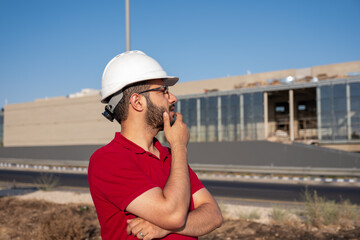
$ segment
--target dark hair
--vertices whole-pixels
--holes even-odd
[[[114,117],[120,124],[127,119],[128,115],[129,106],[130,102],[130,98],[132,94],[141,92],[146,90],[150,88],[150,85],[146,82],[148,81],[143,81],[128,86],[123,89],[123,96],[119,103],[116,106],[114,110]],[[148,92],[142,94],[146,99],[148,101],[149,96]]]

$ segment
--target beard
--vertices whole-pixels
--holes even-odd
[[[171,105],[168,110],[168,112],[166,108],[167,107],[159,107],[154,104],[153,103],[150,99],[146,99],[148,100],[147,103],[148,106],[145,117],[146,118],[146,122],[152,129],[156,129],[160,130],[160,131],[164,129],[164,123],[163,114],[166,110],[169,114],[171,107],[172,108],[174,107],[174,105]],[[171,125],[176,121],[169,115],[170,119],[170,125]]]

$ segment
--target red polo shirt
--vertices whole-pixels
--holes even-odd
[[[125,211],[126,207],[137,197],[149,189],[156,187],[163,189],[170,173],[171,157],[171,153],[167,147],[163,147],[155,138],[153,143],[160,153],[160,159],[151,153],[146,151],[139,146],[124,137],[120,133],[116,133],[114,139],[107,145],[97,150],[90,159],[88,171],[88,179],[90,190],[97,212],[98,217],[101,227],[102,240],[113,239],[137,239],[136,237],[127,235],[126,231],[127,225],[126,220],[137,216]],[[191,195],[200,189],[204,187],[195,174],[189,167],[190,180],[191,184]],[[198,239],[196,238],[175,234],[170,234],[163,239]],[[194,209],[193,199],[191,198],[189,211]]]

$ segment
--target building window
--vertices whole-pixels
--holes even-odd
[[[190,135],[190,141],[193,142],[197,140],[197,111],[196,98],[192,98],[188,99],[183,99],[180,101],[181,113],[183,116],[183,120],[184,122],[188,127]]]
[[[252,93],[244,94],[244,128],[244,132],[245,140],[257,140],[264,139],[264,123],[263,100],[263,92]]]
[[[298,107],[298,111],[306,111],[306,104],[299,104]]]
[[[284,114],[288,114],[289,112],[288,103],[286,102],[287,103],[283,102],[285,103],[277,103],[275,107],[275,113]]]
[[[334,85],[324,86],[320,87],[321,105],[321,130],[322,140],[328,140],[332,141],[337,140],[347,140],[347,116],[346,93],[346,84],[338,84]]]
[[[360,83],[351,83],[350,86],[350,108],[351,128],[351,139],[354,140],[359,140],[360,138]]]
[[[204,102],[205,105],[204,108],[206,116],[204,120],[205,120],[206,126],[206,131],[207,137],[206,135],[206,140],[210,142],[218,141],[218,102],[217,97],[206,97]]]
[[[236,141],[240,139],[240,100],[239,95],[235,94],[231,94],[233,95],[227,95],[221,96],[221,118],[222,140],[225,141]]]

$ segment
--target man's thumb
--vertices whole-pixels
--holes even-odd
[[[166,128],[170,127],[170,123],[169,116],[167,112],[164,112],[163,115],[164,124],[164,128]]]

